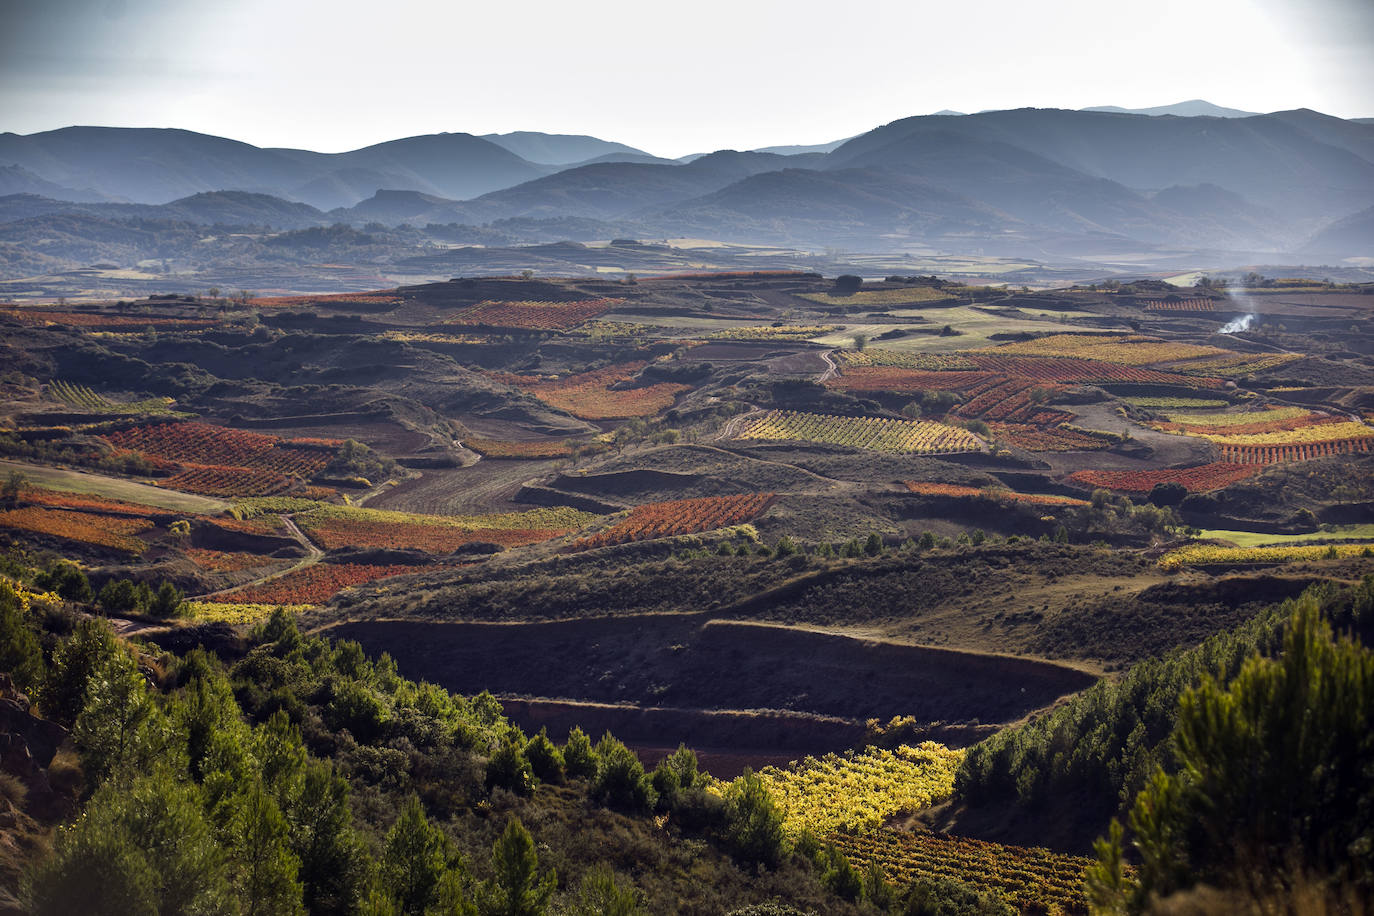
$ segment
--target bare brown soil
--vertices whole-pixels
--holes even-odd
[[[368,501],[368,507],[431,514],[461,515],[523,510],[531,507],[515,502],[514,497],[526,482],[546,475],[559,465],[559,461],[516,461],[482,460],[468,467],[423,469],[418,476],[387,489]]]
[[[982,727],[1010,722],[1094,682],[1091,674],[1062,664],[859,638],[841,633],[714,619],[702,614],[643,615],[522,624],[440,623],[373,621],[342,623],[325,630],[332,637],[357,639],[374,652],[389,651],[407,676],[429,680],[461,693],[485,689],[507,698],[542,698],[558,702],[514,707],[534,725],[605,721],[616,733],[642,744],[668,744],[689,737],[704,747],[805,752],[833,750],[853,742],[864,719],[912,716],[949,740],[980,736]]]

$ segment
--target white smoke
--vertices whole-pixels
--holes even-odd
[[[1255,314],[1247,314],[1233,319],[1220,328],[1218,333],[1223,334],[1233,334],[1248,331],[1253,325],[1257,317]]]
[[[1218,334],[1234,334],[1250,330],[1257,321],[1257,315],[1252,312],[1233,319],[1220,328]],[[1242,286],[1232,283],[1227,285],[1226,291],[1227,295],[1235,304],[1248,309],[1253,309],[1254,305],[1253,301]]]

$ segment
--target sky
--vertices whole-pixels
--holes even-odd
[[[1199,97],[1223,106],[1261,112],[1307,107],[1341,117],[1374,117],[1374,0],[845,0],[694,0],[690,3],[635,0],[386,0],[229,0],[0,0],[0,130],[24,134],[73,125],[179,127],[254,143],[338,152],[396,138],[440,132],[499,133],[520,130],[596,135],[662,155],[831,141],[910,115],[1024,107],[1157,106]]]

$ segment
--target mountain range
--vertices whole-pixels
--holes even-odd
[[[336,223],[487,226],[510,220],[543,221],[632,237],[706,237],[738,242],[892,250],[924,247],[1077,257],[1100,251],[1163,250],[1290,252],[1333,258],[1374,255],[1368,208],[1374,207],[1374,124],[1299,110],[1257,115],[1195,101],[1159,109],[1029,109],[908,117],[834,143],[713,153],[668,161],[627,145],[585,136],[522,132],[480,137],[460,132],[413,137],[337,154],[266,148],[183,130],[75,127],[24,136],[0,133],[0,223],[75,214],[94,220],[155,219],[288,230]]]

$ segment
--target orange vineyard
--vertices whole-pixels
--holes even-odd
[[[678,395],[689,390],[691,386],[677,383],[658,383],[640,387],[622,387],[647,366],[646,362],[636,361],[551,380],[521,376],[499,375],[498,379],[527,391],[543,402],[579,418],[588,420],[617,419],[652,416],[672,406]]]
[[[575,542],[574,548],[587,549],[642,540],[703,532],[746,522],[762,513],[774,501],[774,494],[746,494],[735,496],[710,497],[646,504],[634,508],[626,519],[607,530]]]
[[[28,507],[0,513],[0,527],[41,534],[98,547],[103,547],[131,554],[142,554],[148,545],[134,535],[155,527],[150,520],[135,518],[117,518],[76,511]]]
[[[223,603],[240,604],[259,604],[313,605],[325,602],[344,589],[388,577],[417,572],[417,567],[400,565],[386,566],[359,564],[333,564],[319,563],[287,574],[260,585],[239,589],[221,596],[217,600]]]
[[[300,526],[320,545],[330,550],[353,546],[360,547],[420,550],[429,553],[449,553],[464,545],[475,542],[494,543],[506,547],[511,547],[540,542],[569,533],[573,529],[527,529],[465,528],[327,517],[318,521],[308,518],[300,520]]]
[[[904,486],[917,495],[942,496],[960,498],[984,498],[999,501],[1003,500],[1038,505],[1087,506],[1088,502],[1077,498],[1047,494],[1024,494],[1001,488],[977,488],[969,486],[929,482],[907,481]]]
[[[1189,468],[1133,471],[1082,470],[1069,475],[1069,479],[1089,486],[1105,488],[1133,494],[1147,494],[1156,485],[1162,483],[1179,483],[1190,492],[1204,492],[1225,487],[1262,471],[1260,465],[1217,462]]]

